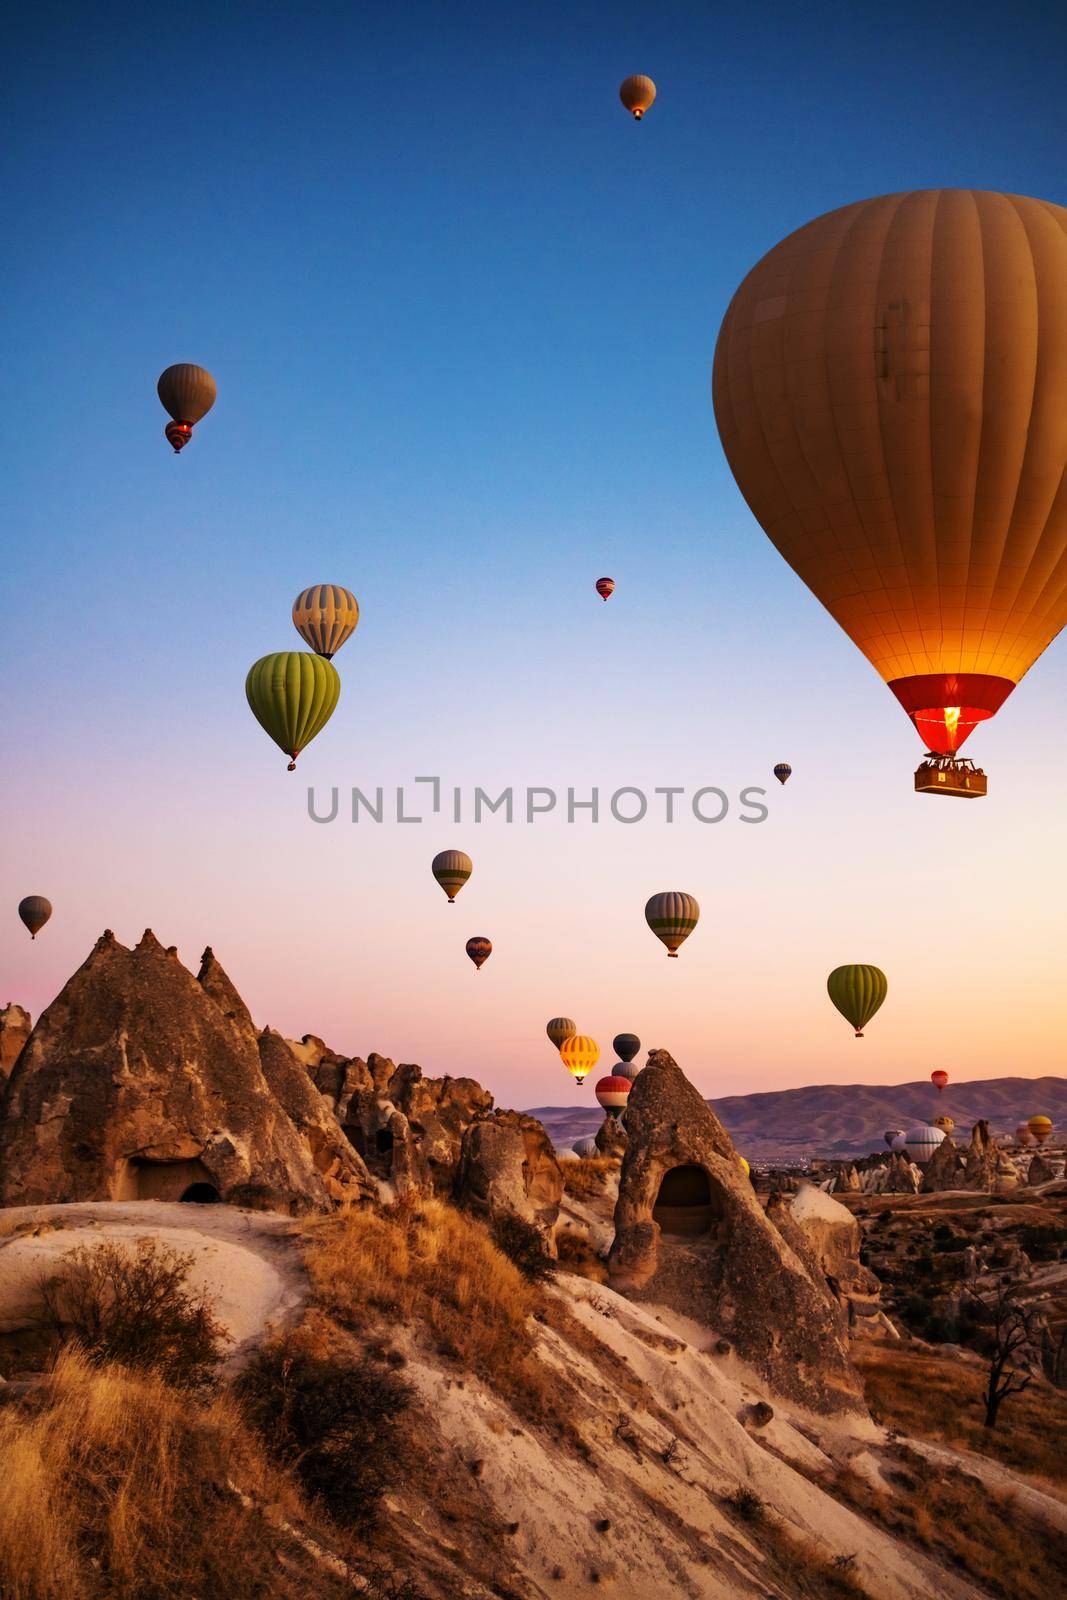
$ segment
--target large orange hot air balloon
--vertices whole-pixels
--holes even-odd
[[[925,190],[858,202],[818,218],[779,244],[754,267],[733,297],[718,338],[713,381],[715,411],[724,450],[744,496],[773,543],[883,677],[923,738],[930,757],[916,775],[916,787],[938,792],[985,793],[985,777],[955,756],[975,725],[993,716],[1067,618],[1067,210],[1049,202],[985,191]]]

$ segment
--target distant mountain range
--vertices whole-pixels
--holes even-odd
[[[1050,1117],[1060,1133],[1067,1122],[1067,1078],[1047,1076],[1039,1078],[1006,1077],[950,1084],[940,1096],[927,1079],[894,1085],[821,1085],[713,1099],[708,1102],[742,1151],[761,1159],[800,1158],[809,1155],[851,1156],[884,1148],[883,1131],[893,1127],[907,1128],[942,1113],[952,1117],[967,1139],[974,1121],[985,1118],[996,1133],[1010,1133],[1037,1112]],[[528,1113],[542,1121],[556,1145],[568,1145],[576,1139],[595,1132],[603,1117],[598,1107],[538,1107]]]

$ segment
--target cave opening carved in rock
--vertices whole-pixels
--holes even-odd
[[[695,1236],[718,1232],[723,1221],[723,1210],[707,1172],[697,1164],[678,1165],[667,1171],[662,1178],[652,1216],[664,1234]]]
[[[381,1127],[375,1134],[375,1145],[376,1153],[380,1156],[391,1155],[394,1144],[394,1137],[391,1131]]]
[[[360,1157],[365,1159],[367,1154],[365,1136],[362,1127],[357,1123],[345,1123],[342,1130]]]
[[[209,1171],[199,1159],[162,1160],[134,1157],[122,1163],[114,1181],[112,1198],[116,1200],[152,1200],[205,1202],[220,1201],[221,1197]]]

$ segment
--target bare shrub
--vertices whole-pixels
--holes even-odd
[[[541,1232],[534,1225],[512,1212],[494,1213],[489,1224],[491,1236],[495,1245],[518,1269],[524,1278],[531,1282],[542,1282],[552,1277],[556,1265],[547,1252]]]
[[[596,1198],[605,1192],[607,1176],[619,1170],[619,1163],[616,1159],[604,1157],[587,1157],[576,1161],[568,1160],[560,1163],[565,1192],[580,1200]]]
[[[207,1304],[188,1290],[187,1280],[194,1258],[148,1237],[131,1249],[109,1240],[75,1247],[65,1256],[61,1270],[40,1286],[45,1320],[61,1342],[73,1342],[95,1363],[115,1362],[135,1370],[155,1372],[176,1387],[196,1387],[210,1381],[221,1356],[221,1343],[228,1337]]]

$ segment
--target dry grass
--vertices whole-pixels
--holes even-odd
[[[606,1266],[587,1237],[574,1231],[564,1230],[557,1234],[556,1240],[560,1270],[582,1276],[601,1285],[607,1283],[609,1275]]]
[[[777,1515],[768,1513],[759,1496],[743,1486],[723,1501],[724,1507],[739,1521],[758,1530],[758,1543],[766,1559],[773,1564],[775,1575],[789,1583],[794,1600],[869,1600],[868,1591],[850,1574],[851,1557],[847,1555],[837,1559],[825,1555],[816,1545],[794,1533]]]
[[[1028,1515],[1013,1495],[992,1492],[973,1474],[930,1461],[903,1446],[897,1446],[891,1473],[892,1493],[877,1490],[865,1480],[846,1472],[824,1486],[838,1493],[865,1516],[878,1521],[897,1537],[902,1536],[975,1581],[985,1592],[1005,1600],[1048,1600],[1051,1573],[1067,1571],[1067,1535]]]
[[[270,1469],[231,1401],[217,1397],[204,1404],[168,1388],[157,1375],[95,1365],[71,1349],[60,1356],[49,1380],[26,1401],[0,1410],[0,1593],[8,1600],[129,1600],[182,1600],[233,1593],[236,1573],[246,1600],[328,1600],[352,1593],[351,1580],[315,1556],[284,1523],[307,1526],[299,1498],[285,1479]],[[271,1505],[271,1519],[260,1507]]]
[[[435,1352],[482,1379],[528,1422],[543,1424],[584,1451],[572,1420],[578,1400],[538,1358],[534,1349],[533,1319],[544,1315],[544,1296],[495,1245],[485,1224],[438,1200],[382,1210],[354,1209],[310,1220],[306,1230],[308,1268],[317,1304],[341,1325],[369,1338],[400,1322],[428,1334]]]
[[[580,1200],[594,1199],[604,1194],[607,1177],[619,1170],[619,1162],[613,1158],[601,1157],[590,1157],[575,1161],[568,1160],[560,1163],[563,1176],[565,1192]]]
[[[869,1407],[877,1421],[902,1433],[940,1441],[984,1454],[1018,1471],[1034,1476],[1063,1491],[1067,1483],[1067,1464],[1061,1444],[1067,1430],[1067,1396],[1041,1383],[1005,1401],[997,1428],[988,1431],[983,1425],[983,1369],[971,1365],[894,1347],[860,1345],[854,1352],[854,1360],[863,1378]]]

